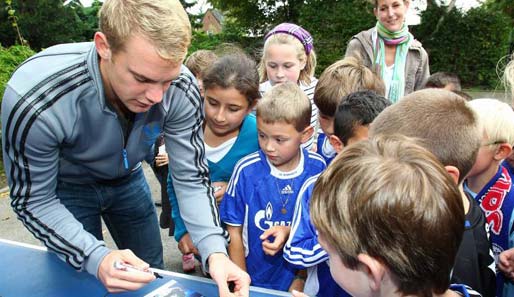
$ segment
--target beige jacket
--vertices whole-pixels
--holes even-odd
[[[430,76],[429,67],[428,55],[420,42],[413,39],[407,55],[405,77],[405,89],[404,94],[406,95],[422,88],[423,88],[429,76]],[[346,51],[345,56],[353,55],[354,57],[357,54],[361,56],[365,65],[371,69],[376,70],[373,64],[374,60],[372,40],[372,33],[375,28],[373,28],[361,32],[353,36],[348,45]]]

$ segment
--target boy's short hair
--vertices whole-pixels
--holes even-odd
[[[209,67],[219,58],[214,51],[208,50],[197,50],[190,55],[185,61],[185,66],[192,72],[194,76],[198,78],[198,77],[203,78],[204,74]]]
[[[126,42],[130,37],[136,34],[140,34],[150,41],[162,58],[177,63],[181,63],[186,55],[191,41],[191,26],[186,12],[178,0],[105,0],[101,8],[99,14],[99,23],[100,31],[105,34],[110,47],[113,53],[123,50]]]
[[[459,78],[456,73],[444,72],[437,72],[430,75],[425,85],[425,88],[444,88],[449,85],[453,85],[454,86],[450,89],[447,90],[456,91],[461,91],[461,83]]]
[[[255,115],[266,123],[284,122],[288,124],[292,124],[298,132],[301,132],[310,125],[311,115],[311,103],[305,94],[298,85],[292,82],[286,82],[273,86],[269,91],[264,94],[263,98],[258,101]]]
[[[358,269],[358,254],[364,253],[383,263],[392,273],[393,282],[398,285],[398,291],[405,295],[430,296],[434,293],[441,294],[447,290],[450,284],[450,275],[464,230],[464,210],[459,190],[438,160],[429,151],[418,145],[413,140],[400,135],[378,137],[349,146],[338,155],[317,181],[314,188],[310,208],[312,221],[321,236],[337,253],[345,266],[351,269]]]
[[[422,145],[432,153],[446,166],[455,166],[459,171],[459,183],[464,179],[471,169],[475,161],[482,137],[481,128],[477,116],[464,99],[450,91],[439,89],[424,89],[411,93],[398,102],[385,109],[371,124],[370,135],[387,134],[397,133],[420,139]]]
[[[505,103],[495,99],[483,98],[485,99],[477,99],[473,100],[468,103],[478,116],[483,130],[488,138],[488,144],[495,144],[506,143],[512,146],[514,145],[514,112],[511,106]]]
[[[364,65],[360,57],[349,56],[334,63],[324,70],[320,77],[316,86],[314,96],[314,101],[320,112],[325,115],[330,117],[334,116],[338,105],[343,97],[353,92],[365,90],[369,90],[374,91],[378,94],[384,96],[385,92],[385,86],[382,79],[371,70]]]
[[[358,126],[368,126],[387,106],[392,105],[390,101],[384,97],[378,95],[374,92],[370,91],[361,91],[357,92],[351,93],[343,98],[336,111],[334,117],[334,135],[338,137],[345,147],[349,140],[354,134],[355,128]]]

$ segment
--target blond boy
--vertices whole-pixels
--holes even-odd
[[[495,99],[477,99],[469,102],[469,104],[479,117],[483,128],[482,141],[475,164],[468,175],[464,185],[464,190],[478,202],[485,215],[489,227],[493,251],[496,259],[500,253],[514,246],[510,230],[514,207],[514,192],[512,188],[512,180],[507,167],[502,165],[503,160],[511,153],[514,142],[514,112],[509,105]],[[502,272],[497,277],[497,296],[509,296],[504,294],[504,286],[505,282]]]
[[[368,90],[376,92],[379,95],[383,96],[385,92],[385,87],[382,79],[365,66],[361,59],[352,56],[343,59],[336,62],[323,71],[316,86],[314,97],[314,101],[319,111],[319,121],[322,132],[318,136],[318,147],[317,152],[324,157],[325,161],[328,163],[333,159],[336,153],[330,143],[329,138],[334,132],[333,124],[336,111],[339,104],[344,97],[352,92]]]
[[[306,179],[321,172],[326,166],[320,155],[301,148],[301,144],[308,140],[314,129],[310,125],[311,108],[309,100],[303,92],[295,83],[288,82],[272,87],[257,104],[257,124],[260,150],[241,159],[237,164],[220,207],[221,220],[226,223],[231,239],[229,250],[230,258],[250,274],[252,285],[286,291],[293,285],[293,280],[297,271],[283,259],[281,249],[289,233],[295,202],[300,188]]]

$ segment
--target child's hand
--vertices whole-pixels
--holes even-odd
[[[182,254],[184,255],[188,254],[193,253],[196,255],[199,255],[199,253],[197,249],[194,245],[190,236],[189,233],[186,233],[180,240],[178,244],[178,247]]]
[[[499,255],[498,267],[504,274],[509,279],[514,281],[514,247],[503,252]]]
[[[223,197],[226,191],[226,190],[228,183],[220,181],[216,182],[213,182],[212,185],[213,186],[215,190],[214,194],[218,205],[220,204]]]
[[[263,251],[268,255],[273,256],[282,250],[283,247],[288,238],[290,231],[290,227],[286,226],[274,226],[264,232],[259,238],[263,241],[262,243]],[[274,240],[270,240],[270,237],[274,237]]]
[[[168,158],[168,156],[165,152],[164,154],[160,154],[156,155],[155,160],[155,166],[158,167],[162,166],[167,165],[169,161]]]
[[[295,297],[310,297],[302,292],[299,292],[295,290],[292,290],[292,296]]]

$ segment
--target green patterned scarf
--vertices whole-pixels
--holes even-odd
[[[408,50],[410,41],[414,38],[409,32],[407,25],[404,23],[400,31],[392,32],[386,29],[378,20],[375,28],[378,34],[376,42],[374,46],[375,64],[379,66],[381,77],[385,80],[385,73],[387,66],[385,60],[385,45],[396,45],[396,53],[394,63],[393,77],[389,85],[389,91],[386,97],[394,103],[398,101],[404,95],[405,77],[405,69]]]

